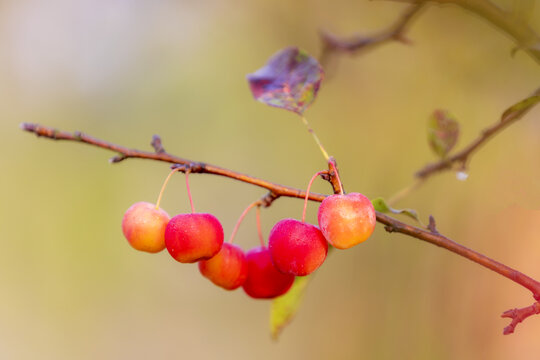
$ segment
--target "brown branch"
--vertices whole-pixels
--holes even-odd
[[[408,44],[411,42],[405,36],[408,25],[424,6],[424,4],[416,4],[408,7],[393,25],[392,23],[388,28],[370,36],[359,36],[349,39],[342,39],[324,31],[320,31],[320,37],[323,43],[323,58],[332,52],[343,52],[351,54],[355,54],[376,47],[385,43],[396,41]]]
[[[136,158],[160,161],[181,165],[192,172],[212,174],[227,177],[267,189],[270,193],[261,199],[268,206],[275,200],[280,197],[305,198],[306,192],[302,190],[274,183],[261,179],[209,164],[187,160],[164,152],[153,153],[128,148],[114,144],[80,133],[70,133],[35,124],[23,123],[20,127],[26,131],[34,133],[38,136],[56,140],[64,140],[80,142],[117,152],[120,158],[126,159],[131,158]],[[436,232],[433,220],[430,231],[403,223],[382,213],[376,212],[377,221],[385,225],[385,229],[389,232],[398,232],[430,243],[451,251],[489,269],[513,281],[530,290],[536,300],[540,302],[540,282],[535,280],[520,272],[466,247]],[[327,195],[310,193],[308,198],[313,201],[321,202]]]
[[[522,118],[535,105],[534,105],[524,107],[523,109],[513,112],[508,116],[503,118],[498,120],[492,125],[482,131],[478,137],[460,151],[454,155],[434,163],[429,164],[415,173],[416,177],[424,180],[436,173],[454,168],[457,165],[460,169],[465,169],[468,161],[474,152],[500,132],[507,127]],[[540,88],[533,93],[533,96],[540,95]]]

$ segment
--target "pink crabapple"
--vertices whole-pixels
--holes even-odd
[[[189,213],[187,214],[179,214],[170,219],[165,230],[165,244],[171,256],[176,260],[182,263],[193,263],[202,260],[210,259],[220,251],[224,240],[224,235],[222,226],[216,217],[207,213]]]
[[[157,253],[165,248],[165,230],[170,218],[168,214],[163,210],[148,202],[137,202],[130,207],[124,214],[122,222],[122,230],[124,235],[132,247],[138,250],[153,253]]]
[[[356,245],[368,239],[373,232],[376,224],[376,214],[373,206],[370,200],[365,196],[359,193],[351,193],[342,195],[338,194],[329,196],[324,199],[321,204],[318,211],[318,222],[321,231],[330,244],[339,249],[347,249]]]
[[[304,276],[309,274],[316,270],[325,261],[328,250],[328,244],[325,238],[319,229],[313,225],[293,219],[283,219],[274,225],[269,236],[268,246],[272,257],[273,262],[277,269],[284,273],[300,276]]]

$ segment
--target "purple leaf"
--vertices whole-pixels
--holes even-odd
[[[280,51],[270,58],[266,65],[255,72],[247,76],[252,93],[255,99],[268,105],[292,111],[300,115],[308,108],[315,99],[324,74],[322,68],[316,59],[295,47],[289,47]]]

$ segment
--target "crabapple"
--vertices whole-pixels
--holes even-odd
[[[130,207],[124,214],[122,222],[122,230],[124,235],[132,247],[138,250],[153,253],[157,253],[165,248],[165,229],[170,218],[168,214],[163,210],[148,202],[137,202]]]
[[[203,260],[198,263],[198,266],[201,274],[210,280],[216,285],[228,290],[233,290],[241,286],[244,282],[247,276],[247,271],[248,267],[245,254],[241,248],[236,245],[228,243],[224,243],[218,253],[208,260]]]
[[[287,292],[292,285],[295,279],[294,275],[281,273],[275,266],[272,261],[269,249],[267,247],[259,246],[252,249],[246,253],[246,258],[248,266],[248,274],[243,286],[244,291],[252,298],[258,298],[267,299],[277,297]]]
[[[284,273],[292,274],[298,276],[304,276],[309,274],[316,270],[325,260],[328,250],[328,244],[325,238],[319,229],[313,225],[290,218],[279,221],[272,229],[269,236],[268,246],[272,257],[273,262],[277,269]]]
[[[177,215],[170,219],[165,230],[165,244],[169,252],[174,259],[182,263],[192,263],[197,261],[210,259],[220,251],[224,240],[224,236],[223,229],[218,219],[213,215],[206,213],[188,213]]]
[[[350,193],[342,195],[338,194],[327,196],[322,202],[318,211],[318,222],[321,231],[330,244],[339,249],[347,249],[364,241],[370,237],[374,230],[376,222],[376,214],[373,206],[370,200],[365,196],[359,193]]]

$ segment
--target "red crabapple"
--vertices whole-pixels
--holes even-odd
[[[294,282],[295,277],[290,274],[285,274],[279,271],[274,265],[271,258],[270,252],[267,247],[259,246],[252,249],[246,253],[246,257],[248,266],[248,274],[243,286],[244,291],[251,297],[256,298],[268,299],[277,297],[287,292]]]
[[[284,273],[292,274],[298,276],[304,276],[309,274],[316,270],[325,260],[328,250],[328,244],[325,238],[321,232],[316,226],[293,219],[283,219],[276,224],[270,232],[268,244],[273,262],[277,269]]]
[[[246,280],[248,267],[245,254],[241,248],[236,245],[228,243],[224,243],[218,253],[208,260],[199,261],[198,266],[201,274],[210,280],[216,285],[228,290],[233,290],[241,286],[244,282]]]
[[[213,215],[206,213],[189,213],[174,216],[169,222],[165,230],[165,242],[167,249],[173,258],[182,263],[192,263],[197,261],[210,259],[219,252],[222,246],[224,238],[223,229],[218,219]]]

